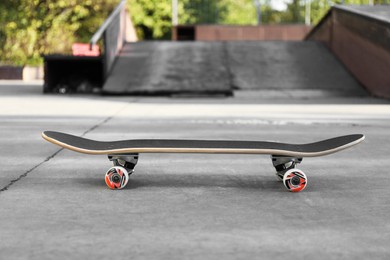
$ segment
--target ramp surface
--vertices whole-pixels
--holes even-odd
[[[323,44],[316,42],[248,42],[244,43],[236,42],[228,43],[229,63],[234,76],[234,85],[243,90],[276,90],[280,91],[287,90],[291,92],[306,90],[314,90],[326,92],[332,92],[337,95],[365,95],[365,92],[358,82],[350,75],[342,65]]]
[[[283,94],[283,90],[290,93],[301,92],[303,96],[314,92],[322,94],[338,96],[365,96],[366,92],[363,88],[323,44],[316,42],[281,42],[277,41],[261,42],[143,42],[127,44],[121,53],[114,68],[103,89],[104,93],[111,94],[153,94],[151,95],[192,93],[211,94],[232,94],[234,90],[251,90],[266,92],[274,91]]]
[[[337,8],[346,10],[350,11],[379,20],[390,22],[390,8],[389,6],[381,5],[374,5],[376,6],[368,5],[338,5]]]
[[[230,95],[232,90],[229,84],[228,70],[224,64],[225,56],[221,49],[221,43],[187,42],[142,42],[127,44],[123,49],[115,65],[111,75],[108,79],[102,91],[108,94],[135,94],[164,95],[190,93],[219,94]]]

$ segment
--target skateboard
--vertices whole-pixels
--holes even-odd
[[[44,131],[41,136],[46,140],[61,147],[77,152],[95,155],[107,155],[109,160],[113,162],[113,166],[105,173],[105,182],[110,189],[121,189],[125,187],[138,161],[139,153],[206,153],[215,154],[219,153],[224,154],[267,154],[271,156],[272,163],[276,170],[276,175],[279,180],[283,181],[284,186],[291,192],[298,192],[303,190],[307,185],[307,177],[304,172],[296,168],[296,165],[302,162],[303,157],[314,157],[328,155],[345,149],[355,145],[363,141],[365,137],[361,134],[341,136],[312,143],[302,144],[294,144],[264,141],[244,141],[222,140],[180,140],[158,139],[126,140],[107,142],[92,140],[64,133],[51,131]]]

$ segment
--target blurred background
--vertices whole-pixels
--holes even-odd
[[[116,0],[69,0],[65,1],[19,0],[11,1],[0,1],[0,59],[2,65],[43,65],[42,55],[52,53],[72,53],[72,43],[88,41],[120,1]],[[235,25],[280,24],[299,24],[316,25],[333,4],[346,4],[369,5],[387,4],[390,0],[342,0],[338,1],[322,0],[171,0],[156,1],[152,0],[127,0],[127,6],[136,30],[137,37],[141,40],[170,40],[172,36],[172,27],[175,22],[181,25],[206,24]],[[172,20],[172,4],[177,4],[177,21]]]
[[[342,0],[338,1],[320,0],[166,0],[162,1],[142,0],[106,0],[90,1],[72,0],[66,1],[19,0],[0,2],[0,79],[44,80],[43,93],[96,93],[130,95],[154,95],[193,94],[233,96],[237,90],[278,91],[289,89],[304,90],[306,94],[316,91],[325,91],[332,94],[349,93],[360,95],[366,91],[373,96],[390,97],[390,81],[387,71],[390,61],[390,42],[388,33],[390,21],[389,0]]]

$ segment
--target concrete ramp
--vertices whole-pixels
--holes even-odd
[[[314,41],[323,43],[331,50],[332,54],[340,60],[351,73],[367,90],[370,94],[381,97],[390,98],[390,76],[389,72],[390,62],[390,6],[383,5],[373,6],[336,6],[332,7],[312,31],[307,35],[306,40]]]
[[[270,92],[282,94],[287,93],[298,93],[302,96],[312,97],[313,93],[320,95],[363,96],[367,93],[355,79],[332,54],[323,43],[309,41],[305,42],[257,41],[248,41],[244,42],[142,42],[127,44],[122,51],[103,89],[104,93],[110,94],[155,95],[190,94],[207,94],[230,95],[235,91],[255,91],[266,94]]]
[[[287,92],[293,93],[294,92],[307,93],[310,97],[311,93],[322,93],[328,95],[350,95],[357,96],[366,95],[365,90],[323,44],[316,42],[270,42],[232,42],[228,44],[229,66],[233,75],[233,84],[237,89],[244,90],[259,90],[264,92],[277,91],[280,93]]]
[[[228,95],[232,95],[232,89],[229,83],[229,72],[225,62],[227,57],[223,51],[222,44],[215,42],[211,43],[199,42],[154,42],[142,42],[127,44],[123,48],[111,74],[103,88],[103,92],[107,94],[157,95],[191,94]]]

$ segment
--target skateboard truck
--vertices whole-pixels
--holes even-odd
[[[130,175],[134,172],[134,168],[137,164],[139,155],[137,154],[122,154],[108,155],[108,159],[113,162],[113,166],[106,172],[105,179],[106,184],[112,189],[121,189],[126,186]]]
[[[130,175],[134,170],[134,168],[138,162],[139,154],[127,154],[123,155],[108,155],[108,159],[113,162],[113,165],[116,166],[120,166],[126,169],[129,173]]]
[[[303,190],[307,184],[307,178],[303,171],[299,170],[300,169],[295,168],[297,164],[301,163],[303,159],[302,158],[285,156],[271,155],[272,162],[277,172],[276,173],[277,178],[282,181],[285,186],[289,191],[296,192]]]

